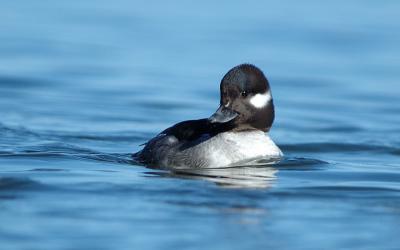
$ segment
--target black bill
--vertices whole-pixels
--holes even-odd
[[[225,106],[220,106],[216,112],[211,116],[208,118],[211,123],[224,123],[228,122],[232,120],[238,116],[238,113],[229,108],[223,107]]]

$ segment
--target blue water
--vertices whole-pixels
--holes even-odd
[[[0,249],[283,249],[296,248],[319,249],[399,249],[400,219],[400,17],[400,1],[336,1],[328,3],[319,1],[284,2],[246,1],[238,4],[231,1],[168,2],[150,1],[17,1],[1,1],[0,22]],[[219,105],[219,80],[231,67],[244,62],[253,63],[263,69],[271,84],[276,108],[276,119],[271,135],[287,156],[283,161],[272,166],[182,171],[176,172],[151,169],[135,164],[128,155],[140,149],[139,145],[170,125],[182,120],[208,117]]]

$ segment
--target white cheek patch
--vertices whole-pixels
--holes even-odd
[[[254,107],[258,108],[262,108],[266,106],[272,98],[270,91],[266,91],[268,92],[261,94],[257,94],[252,97],[251,96],[250,102]]]

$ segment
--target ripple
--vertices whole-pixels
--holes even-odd
[[[111,153],[105,153],[96,151],[89,149],[68,144],[60,143],[51,143],[39,145],[22,147],[18,148],[13,151],[0,151],[0,157],[13,157],[36,158],[51,158],[82,159],[86,159],[96,161],[105,162],[126,164],[130,164],[134,163],[129,154]]]
[[[36,172],[57,172],[68,171],[64,169],[50,168],[34,168],[36,169],[31,169],[27,171]]]
[[[33,131],[23,127],[11,127],[0,123],[0,133],[4,136],[11,140],[21,140],[21,139],[25,141],[29,139],[42,140],[67,141],[75,141],[79,142],[83,140],[97,141],[116,142],[141,142],[146,140],[154,134],[149,133],[127,132],[110,133],[88,132],[87,131],[83,133],[79,132],[57,131]]]
[[[3,138],[3,139],[8,138],[21,138],[34,137],[36,138],[41,136],[39,134],[22,127],[18,127],[16,128],[7,126],[1,123],[0,124],[0,133],[2,134]]]
[[[362,128],[357,126],[345,125],[339,126],[339,125],[337,126],[332,126],[320,128],[312,128],[316,131],[325,132],[339,132],[346,133],[351,132],[351,133],[363,131],[365,130]]]
[[[313,170],[324,167],[329,164],[328,162],[317,159],[309,158],[296,157],[293,157],[289,158],[284,158],[283,160],[273,166],[282,169],[287,169],[306,170]]]
[[[358,193],[360,192],[367,193],[367,195],[371,195],[371,193],[376,192],[399,192],[400,190],[400,189],[385,187],[362,186],[344,186],[338,185],[336,186],[322,186],[304,187],[298,188],[296,189],[310,190],[331,191],[355,192]]]
[[[368,198],[368,200],[377,199],[386,200],[388,196],[392,198],[396,197],[400,197],[400,189],[385,187],[358,186],[354,185],[349,186],[341,185],[329,186],[319,185],[314,186],[289,188],[285,190],[276,191],[272,194],[278,197],[289,196],[293,198],[314,198],[325,199],[338,198],[343,199],[347,198],[352,199],[363,199]]]
[[[145,134],[131,133],[105,134],[100,134],[78,133],[54,131],[35,132],[22,127],[10,127],[0,123],[0,132],[2,136],[3,145],[0,148],[0,157],[37,158],[49,158],[84,159],[103,162],[130,164],[134,163],[129,154],[113,153],[105,153],[82,147],[76,146],[72,144],[57,142],[45,143],[34,145],[25,145],[29,142],[48,141],[71,141],[80,143],[84,140],[88,140],[114,142],[123,142],[142,141],[149,137]],[[23,146],[15,146],[19,144]]]
[[[400,157],[400,149],[394,149],[390,152],[394,155],[399,155]]]
[[[3,177],[1,178],[0,179],[0,191],[15,190],[22,190],[26,189],[30,190],[44,186],[39,182],[31,180],[33,179],[25,178],[7,177]]]
[[[56,132],[55,135],[61,139],[69,139],[86,140],[97,141],[118,142],[129,142],[146,141],[150,136],[151,138],[152,134],[138,133],[119,133],[113,134],[109,133],[105,134],[95,133],[84,133],[86,134],[76,133]]]
[[[299,143],[297,144],[288,144],[280,145],[284,151],[295,152],[358,152],[363,151],[386,152],[390,153],[397,148],[387,146],[370,144],[345,143]]]
[[[32,78],[26,78],[14,76],[10,76],[0,75],[0,88],[5,89],[5,88],[10,89],[23,89],[35,87],[42,87],[50,84],[45,80],[38,79]]]

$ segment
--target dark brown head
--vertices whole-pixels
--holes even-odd
[[[220,85],[220,108],[208,119],[213,123],[227,123],[231,124],[234,130],[241,130],[258,129],[266,132],[270,130],[274,120],[274,108],[272,96],[268,81],[262,71],[255,66],[250,64],[242,64],[231,69],[223,78]]]

